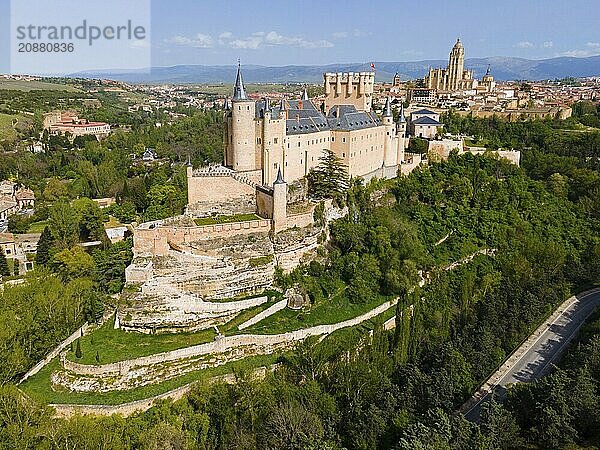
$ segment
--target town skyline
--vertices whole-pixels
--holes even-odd
[[[154,0],[151,4],[151,38],[136,44],[151,50],[151,67],[163,67],[188,64],[207,65],[229,65],[241,58],[243,64],[280,66],[291,65],[313,65],[367,61],[416,61],[448,58],[448,43],[460,38],[468,48],[470,58],[505,56],[537,60],[562,56],[583,57],[600,55],[600,41],[594,33],[594,21],[597,17],[597,6],[591,0],[577,0],[567,3],[556,0],[523,2],[509,0],[493,5],[460,1],[449,4],[439,1],[431,2],[425,12],[406,2],[381,1],[374,8],[365,8],[362,3],[351,0],[342,6],[336,3],[323,4],[312,0],[302,2],[292,1],[281,4],[254,2],[250,5],[237,1],[207,7],[206,3],[177,0],[168,3]],[[5,42],[9,42],[10,14],[0,14],[0,34]],[[0,50],[0,72],[9,72],[7,47]],[[9,9],[8,0],[2,0],[0,8]],[[120,69],[116,63],[106,69]]]

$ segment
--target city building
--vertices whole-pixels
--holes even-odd
[[[440,121],[440,116],[438,113],[425,109],[421,109],[411,113],[409,127],[411,135],[418,138],[432,139],[436,137],[443,126],[443,125]]]
[[[91,122],[86,119],[81,119],[74,114],[69,112],[62,112],[57,111],[46,114],[44,118],[44,128],[52,134],[69,134],[73,137],[89,135],[93,135],[99,138],[107,137],[110,132],[110,125],[103,122]]]

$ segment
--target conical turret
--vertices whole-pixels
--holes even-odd
[[[399,124],[404,123],[406,123],[406,120],[404,112],[404,108],[403,104],[401,104],[398,116],[398,122]]]
[[[238,66],[236,80],[235,84],[232,98],[234,101],[239,100],[247,100],[247,98],[243,84],[243,81],[241,71],[241,66],[238,61]]]
[[[308,95],[307,90],[305,87],[302,95],[300,99],[304,101],[309,100],[309,96]]]
[[[388,96],[386,100],[385,106],[383,112],[383,117],[393,117],[392,111],[391,108],[391,100],[389,96]]]

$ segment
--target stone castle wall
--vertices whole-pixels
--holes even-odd
[[[134,236],[134,245],[133,250],[136,255],[142,255],[167,256],[170,248],[169,242],[179,245],[187,245],[196,241],[218,237],[229,237],[260,232],[268,232],[271,227],[271,220],[258,219],[250,221],[210,225],[191,227],[166,226],[159,222],[143,224],[135,229]]]

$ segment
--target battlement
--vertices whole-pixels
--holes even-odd
[[[360,111],[371,111],[372,101],[372,96],[374,89],[374,72],[343,72],[333,73],[329,72],[323,74],[326,98],[325,101],[325,107],[328,112],[332,106],[341,105],[354,105]]]

